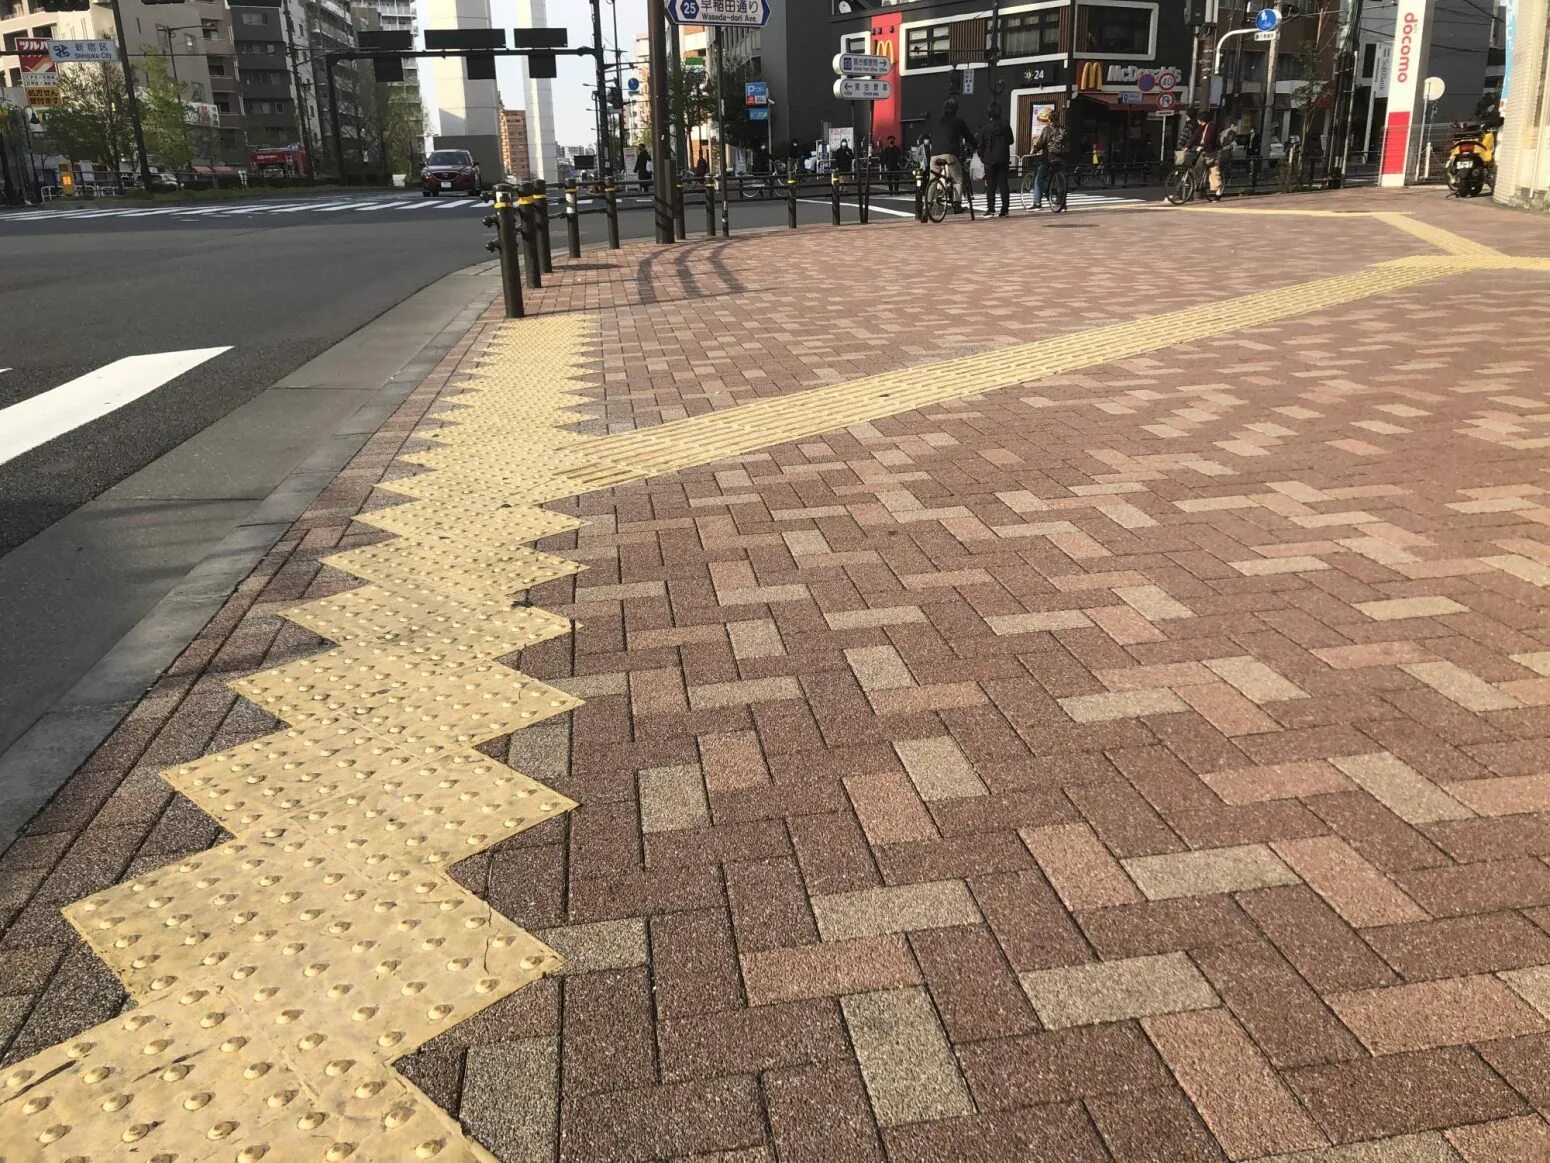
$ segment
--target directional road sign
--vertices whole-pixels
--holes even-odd
[[[769,0],[668,0],[668,17],[671,22],[682,25],[687,24],[762,28],[770,20],[771,10]]]
[[[769,121],[769,110],[768,106],[760,106],[747,109],[750,121]]]
[[[842,53],[833,57],[833,68],[836,75],[845,77],[885,76],[891,70],[891,62],[886,56]]]
[[[876,101],[889,99],[892,94],[892,86],[888,80],[863,77],[841,77],[834,83],[833,94],[836,98],[844,100],[861,100]]]
[[[83,40],[51,40],[47,42],[49,54],[54,63],[86,62],[112,62],[118,59],[117,46],[113,41],[104,39],[87,39]]]
[[[745,83],[745,104],[749,106],[762,106],[768,104],[768,83],[763,81],[751,81]]]
[[[1260,9],[1255,18],[1255,28],[1262,32],[1273,32],[1278,26],[1282,17],[1279,10],[1271,7]]]
[[[1278,35],[1275,30],[1266,31],[1258,30],[1254,34],[1254,40],[1257,42],[1265,42],[1274,40]]]

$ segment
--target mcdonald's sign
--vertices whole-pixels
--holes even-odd
[[[1103,67],[1100,62],[1093,60],[1087,60],[1080,63],[1077,79],[1077,88],[1078,92],[1100,90],[1103,85]]]

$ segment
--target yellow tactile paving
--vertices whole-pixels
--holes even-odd
[[[507,324],[463,389],[432,416],[434,448],[404,459],[431,470],[387,486],[418,499],[360,516],[401,539],[332,556],[328,563],[370,579],[368,586],[297,607],[286,615],[340,644],[316,657],[239,680],[234,687],[293,726],[163,774],[235,835],[233,842],[77,902],[65,913],[140,1003],[133,1011],[0,1073],[0,1147],[6,1160],[490,1160],[455,1123],[392,1070],[390,1063],[443,1030],[559,966],[559,956],[446,877],[450,864],[575,806],[573,802],[470,748],[577,705],[580,700],[492,661],[570,630],[565,618],[514,604],[513,593],[578,568],[526,546],[582,523],[537,506],[596,488],[704,464],[849,425],[1154,351],[1184,335],[1220,335],[1477,270],[1550,271],[1550,260],[1512,258],[1400,215],[1373,215],[1445,252],[1376,264],[1365,270],[744,405],[613,438],[585,439],[571,430],[596,336],[586,317],[564,316]],[[1269,211],[1323,217],[1332,211]]]
[[[370,516],[399,539],[330,556],[327,564],[370,580],[367,586],[296,607],[287,616],[341,644],[321,655],[238,680],[233,687],[293,726],[163,774],[236,836],[230,843],[100,892],[64,910],[86,941],[123,980],[137,1008],[0,1074],[0,1159],[20,1160],[490,1160],[451,1120],[390,1067],[430,1038],[560,966],[559,955],[450,880],[451,864],[574,807],[574,802],[471,748],[575,707],[581,700],[493,661],[498,657],[570,631],[567,619],[515,603],[514,594],[582,568],[527,545],[580,522],[532,506],[578,491],[559,470],[587,463],[562,449],[579,438],[567,430],[590,326],[576,319],[524,325],[520,360],[488,368],[434,418],[439,449],[413,457],[430,471],[398,483],[420,499]]]

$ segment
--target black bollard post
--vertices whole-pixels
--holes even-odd
[[[532,182],[524,182],[519,187],[517,200],[521,221],[521,232],[528,287],[542,288],[541,269],[537,238],[538,230],[535,219],[535,207],[534,186]]]
[[[915,214],[918,221],[922,222],[926,221],[925,212],[925,171],[918,168],[915,172]]]
[[[685,198],[685,189],[682,175],[676,175],[674,181],[674,217],[676,237],[680,242],[687,238]]]
[[[716,185],[714,176],[707,174],[704,181],[706,216],[706,236],[713,239],[716,234]],[[723,196],[727,193],[723,190]]]
[[[568,179],[564,191],[567,232],[568,253],[571,258],[580,258],[582,254],[580,233],[577,182],[573,179]]]
[[[619,249],[621,245],[618,214],[617,188],[611,175],[606,181],[604,192],[607,227],[608,244],[611,249]]]
[[[486,242],[486,248],[499,254],[506,318],[519,318],[525,316],[522,295],[516,208],[511,185],[503,183],[494,187],[494,214],[484,217],[484,225],[497,227],[497,237]]]
[[[797,184],[797,177],[789,172],[786,181],[786,195],[788,223],[788,227],[794,230],[797,226],[797,200],[796,196]]]
[[[534,182],[534,218],[538,229],[537,238],[542,272],[546,274],[553,273],[547,186],[545,180],[539,179]]]
[[[832,222],[833,226],[841,226],[841,211],[840,190],[841,174],[834,170],[831,174],[831,202]]]

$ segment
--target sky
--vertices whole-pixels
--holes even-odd
[[[591,87],[595,81],[595,64],[592,57],[562,56],[558,58],[558,77],[552,85],[556,126],[555,141],[562,146],[593,145],[596,137],[595,114]],[[645,0],[602,0],[603,41],[612,61],[614,17],[617,4],[619,46],[624,50],[626,61],[632,56],[635,36],[645,30]],[[547,0],[547,14],[550,27],[567,26],[570,47],[592,44],[591,0]],[[520,78],[520,57],[497,57],[497,83],[505,108],[524,108],[526,97]],[[510,30],[518,25],[519,6],[515,0],[489,0],[493,26]],[[432,70],[422,65],[422,89],[428,111],[435,108],[433,86],[429,80]],[[418,0],[420,28],[428,27],[426,0]]]

